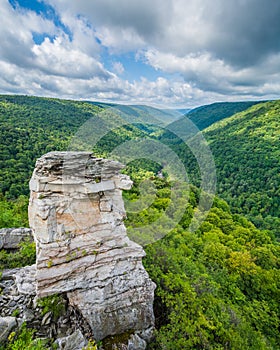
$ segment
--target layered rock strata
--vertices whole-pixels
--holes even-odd
[[[33,230],[37,248],[36,273],[36,292],[38,297],[59,293],[67,293],[70,304],[78,309],[91,327],[96,340],[102,339],[108,335],[120,334],[129,330],[142,331],[150,328],[154,325],[153,304],[153,294],[155,286],[142,265],[143,248],[128,239],[123,221],[125,213],[121,190],[130,188],[132,184],[131,180],[119,171],[124,167],[120,163],[95,157],[89,152],[51,152],[38,159],[30,184],[31,196],[30,194],[29,215],[30,225]]]

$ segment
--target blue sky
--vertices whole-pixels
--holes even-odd
[[[166,0],[140,0],[78,0],[0,0],[0,41],[0,93],[20,94],[132,104],[146,104],[158,107],[195,107],[199,105],[219,101],[258,100],[279,98],[280,84],[280,2],[273,0]]]

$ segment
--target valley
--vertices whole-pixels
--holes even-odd
[[[143,140],[155,141],[169,147],[184,164],[189,181],[189,187],[181,191],[181,198],[188,198],[187,205],[179,200],[176,208],[172,204],[172,192],[177,183],[163,169],[164,158],[161,163],[152,160],[137,159],[129,163],[124,171],[134,182],[132,189],[123,193],[125,201],[137,203],[139,199],[150,204],[141,210],[128,212],[125,224],[130,238],[143,245],[146,253],[144,264],[151,278],[157,285],[155,293],[154,309],[156,320],[156,333],[148,349],[251,349],[271,350],[279,347],[280,248],[279,244],[280,230],[280,101],[221,103],[196,108],[178,119],[164,111],[159,111],[146,106],[127,106],[23,96],[0,95],[1,154],[0,159],[1,192],[0,197],[0,227],[28,227],[27,210],[29,190],[28,185],[37,158],[50,151],[59,151],[88,146],[98,156],[109,157],[112,151],[125,142]],[[186,118],[190,119],[202,133],[213,155],[217,177],[217,192],[207,216],[194,233],[190,228],[190,223],[195,213],[199,218],[201,189],[200,169],[189,145],[195,145],[196,140],[191,133],[187,143],[180,137],[188,124]],[[24,244],[16,254],[0,250],[0,269],[12,268],[33,263],[35,255],[34,245]],[[167,211],[176,220],[176,225],[159,240],[156,234],[165,228],[151,225]],[[148,245],[136,229],[143,226],[151,227],[150,236],[155,237]],[[90,144],[91,138],[86,133],[88,123],[96,128],[98,142]],[[147,180],[154,184],[153,190],[141,191],[141,183]]]

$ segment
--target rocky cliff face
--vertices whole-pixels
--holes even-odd
[[[119,173],[123,165],[117,162],[98,158],[87,152],[51,152],[38,159],[30,184],[31,191],[29,209],[30,226],[33,230],[37,248],[36,275],[36,292],[38,297],[59,293],[66,293],[70,304],[79,310],[90,326],[97,341],[107,336],[133,330],[139,332],[149,330],[154,325],[153,304],[153,294],[155,286],[142,265],[143,249],[127,237],[123,220],[125,213],[122,197],[122,189],[129,189],[132,183],[128,177]]]

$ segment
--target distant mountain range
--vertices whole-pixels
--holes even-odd
[[[36,159],[48,151],[68,149],[73,136],[90,118],[96,131],[102,133],[102,125],[108,124],[115,129],[99,142],[99,150],[109,152],[125,140],[150,137],[157,139],[169,145],[183,158],[190,176],[195,184],[199,185],[195,158],[186,150],[182,151],[182,142],[178,137],[188,129],[190,120],[200,129],[202,129],[214,156],[217,172],[219,195],[228,201],[235,212],[246,214],[257,226],[277,231],[280,217],[279,186],[280,152],[279,148],[280,142],[279,130],[280,102],[274,101],[261,103],[253,102],[216,103],[195,109],[178,119],[179,111],[160,110],[147,106],[128,106],[95,102],[93,103],[34,97],[1,95],[0,106],[1,149],[0,158],[1,192],[9,198],[16,198],[19,194],[28,194],[28,182]],[[117,127],[128,122],[136,125]],[[146,127],[146,123],[155,125]]]

